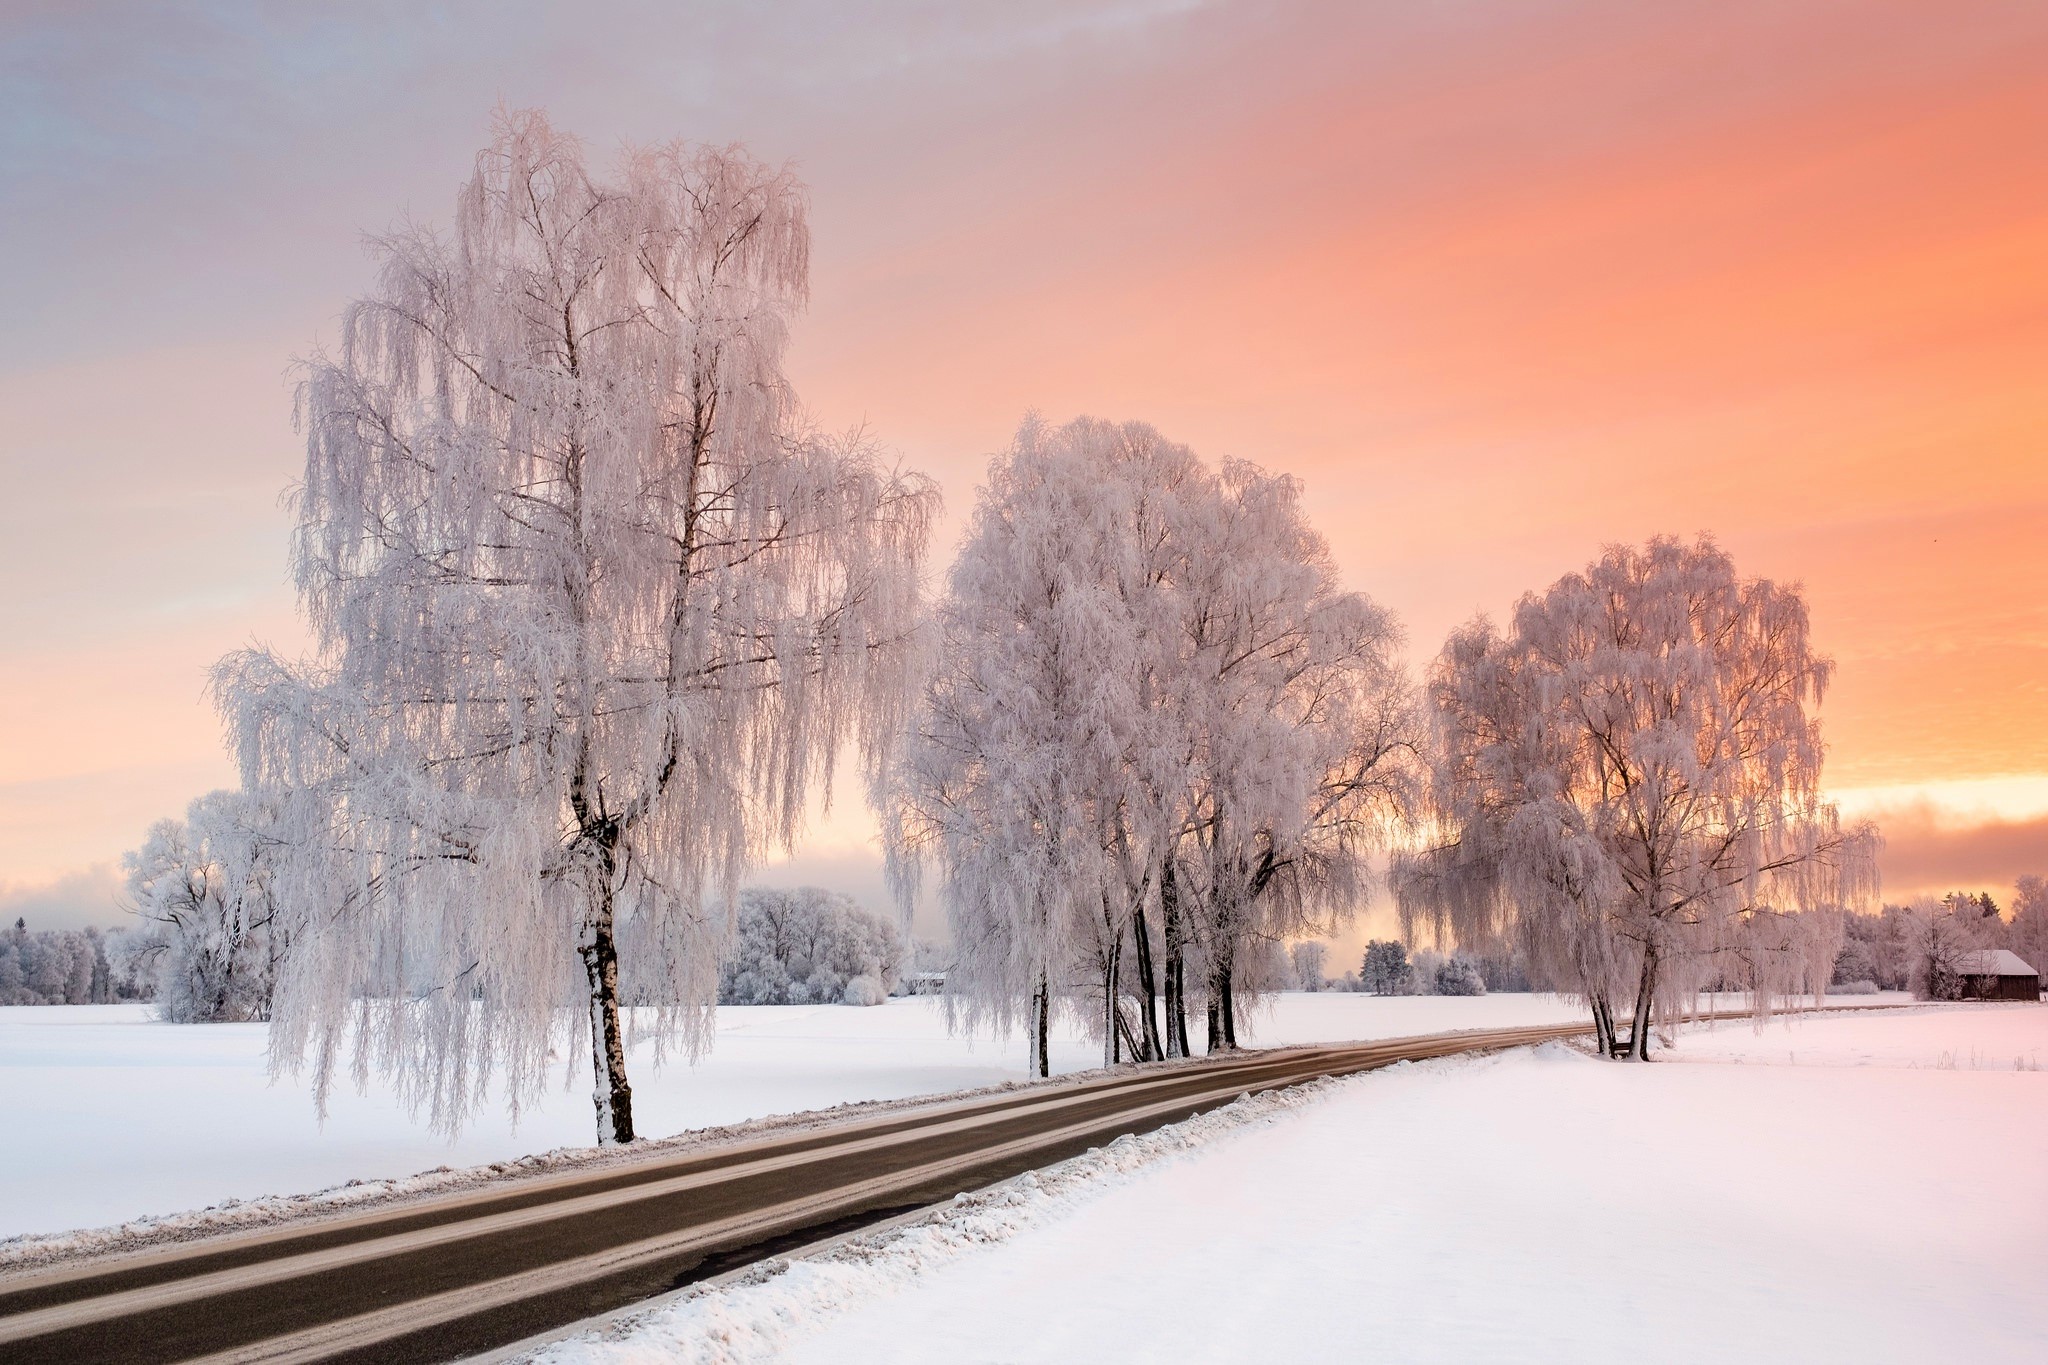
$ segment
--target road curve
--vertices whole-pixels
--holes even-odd
[[[1228,1103],[1246,1093],[1462,1052],[1522,1046],[1591,1032],[1588,1024],[1480,1030],[1351,1044],[1250,1051],[894,1111],[885,1115],[579,1173],[541,1177],[311,1224],[209,1238],[123,1258],[0,1278],[0,1360],[19,1365],[47,1362],[435,1362],[459,1359],[666,1292],[776,1252],[929,1204]]]

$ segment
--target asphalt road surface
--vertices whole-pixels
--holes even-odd
[[[459,1359],[661,1294],[775,1253],[919,1208],[1225,1104],[1246,1093],[1462,1052],[1527,1045],[1591,1032],[1588,1024],[1473,1031],[1367,1043],[1253,1051],[929,1105],[824,1127],[584,1172],[519,1180],[385,1210],[184,1243],[127,1257],[0,1277],[0,1360],[15,1365],[61,1362],[283,1361],[438,1362]]]

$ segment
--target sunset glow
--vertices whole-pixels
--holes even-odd
[[[666,13],[560,31],[550,18],[474,46],[337,24],[225,32],[55,8],[5,21],[10,121],[38,135],[5,145],[8,336],[0,344],[0,454],[12,493],[1,508],[0,910],[109,921],[114,867],[151,820],[234,778],[204,688],[211,661],[253,638],[294,645],[281,493],[300,468],[288,371],[367,281],[358,236],[411,214],[438,223],[497,102],[544,107],[594,148],[687,135],[794,161],[812,191],[813,299],[791,351],[794,384],[823,427],[857,425],[942,483],[948,504],[934,569],[942,571],[985,464],[1026,411],[1147,421],[1211,459],[1237,455],[1298,476],[1348,580],[1400,614],[1419,669],[1453,626],[1587,563],[1605,543],[1711,531],[1747,573],[1804,582],[1819,643],[1839,665],[1825,708],[1829,785],[1886,829],[1886,899],[1964,887],[2004,897],[2019,874],[2048,870],[2048,8],[2018,3],[1432,6],[1126,4],[896,17],[851,33],[836,19],[721,17],[718,71],[690,57],[696,20]],[[868,821],[849,792],[796,857],[874,875]]]

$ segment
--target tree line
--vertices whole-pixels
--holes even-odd
[[[121,931],[103,933],[100,929],[31,931],[23,917],[17,917],[11,927],[0,930],[0,1006],[78,1005],[112,1003],[138,998],[145,990],[120,970],[118,953]]]
[[[2034,874],[2017,879],[2009,915],[1986,893],[1955,892],[1939,898],[1926,897],[1909,904],[1886,904],[1878,914],[1847,919],[1842,946],[1834,966],[1833,984],[1836,989],[1908,990],[1924,1000],[1955,999],[1960,995],[1968,957],[1987,949],[2011,949],[2048,984],[2048,879]]]

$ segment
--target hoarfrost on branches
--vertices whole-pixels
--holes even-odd
[[[1431,805],[1440,840],[1396,859],[1396,896],[1407,926],[1424,923],[1469,945],[1514,937],[1534,977],[1589,1001],[1603,1052],[1645,1058],[1651,1027],[1672,1022],[1702,983],[1733,976],[1766,1008],[1775,996],[1825,986],[1842,931],[1838,912],[1863,904],[1876,890],[1874,829],[1844,826],[1819,789],[1823,744],[1809,708],[1819,703],[1833,666],[1811,648],[1806,607],[1798,588],[1744,577],[1714,543],[1658,539],[1641,548],[1615,547],[1587,569],[1521,600],[1505,633],[1482,618],[1451,636],[1426,684],[1434,741]],[[1783,917],[1802,912],[1826,916],[1788,930]]]
[[[599,1140],[633,1137],[618,959],[664,983],[651,1023],[658,1044],[703,1045],[734,893],[749,865],[796,834],[807,793],[846,745],[872,756],[899,729],[933,487],[884,465],[865,443],[809,431],[781,370],[789,324],[806,298],[809,239],[801,185],[735,149],[668,144],[628,153],[611,181],[587,170],[579,143],[525,112],[501,117],[458,201],[452,233],[412,225],[375,240],[379,287],[346,310],[336,352],[310,361],[299,402],[308,447],[293,570],[317,651],[299,666],[253,650],[222,661],[216,683],[251,786],[277,793],[286,845],[274,891],[294,944],[277,984],[273,1063],[290,1067],[310,1053],[323,1098],[338,1060],[396,1075],[406,1099],[452,1130],[500,1077],[515,1112],[568,1030],[591,1048]]]
[[[1326,944],[1314,940],[1292,944],[1288,952],[1295,989],[1310,992],[1319,992],[1325,989],[1328,983],[1326,967],[1328,950]]]
[[[733,1005],[880,1004],[900,979],[908,949],[898,925],[861,907],[852,897],[814,887],[791,890],[751,888],[741,892],[735,939],[720,970],[719,1003]]]
[[[124,974],[119,961],[121,945],[130,932],[119,928],[103,934],[97,929],[30,932],[24,917],[17,916],[12,926],[0,927],[0,1006],[97,1004],[138,997],[142,986]]]
[[[1383,996],[1409,994],[1413,979],[1413,970],[1405,944],[1397,940],[1372,940],[1368,944],[1362,960],[1360,975],[1361,989]]]
[[[1437,966],[1432,978],[1432,993],[1439,996],[1479,996],[1486,994],[1486,988],[1477,966],[1471,960],[1460,954],[1454,954]]]
[[[115,951],[118,968],[133,979],[150,981],[159,1016],[170,1022],[230,1022],[269,1019],[277,965],[287,938],[277,923],[270,891],[276,846],[268,827],[273,823],[263,804],[240,792],[216,791],[191,803],[184,821],[165,819],[152,826],[142,846],[124,856],[129,902],[140,923],[120,936]]]
[[[1982,916],[1971,903],[1962,907],[1923,896],[1905,910],[1909,950],[1907,986],[1919,1000],[1957,1000],[1963,994],[1965,959],[1996,943],[1996,919]]]
[[[2039,875],[2029,874],[2019,878],[2016,886],[2010,930],[2010,947],[2035,968],[2043,984],[2048,984],[2048,880]]]
[[[948,1001],[970,1021],[1025,1027],[1041,1074],[1049,1012],[1065,1006],[1093,1026],[1106,1061],[1188,1054],[1190,1004],[1208,1006],[1210,1047],[1234,1047],[1239,1016],[1259,992],[1288,981],[1283,940],[1313,934],[1350,911],[1366,883],[1365,858],[1403,813],[1411,742],[1409,693],[1392,618],[1360,594],[1343,591],[1322,540],[1306,522],[1298,484],[1235,461],[1216,471],[1147,426],[1081,419],[1056,429],[1031,418],[992,468],[938,613],[935,669],[886,790],[885,838],[899,883],[909,891],[927,862],[937,867],[958,953],[948,977]]]

